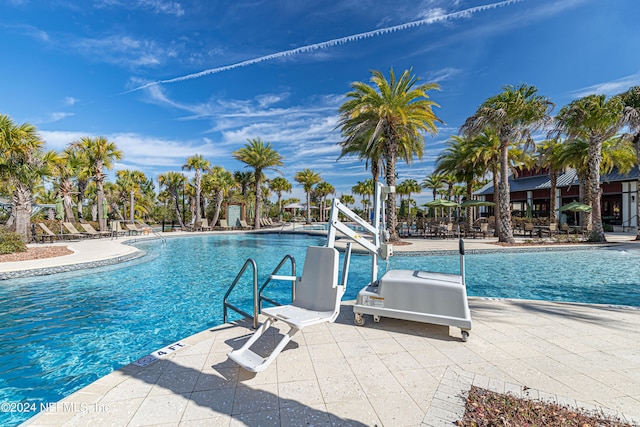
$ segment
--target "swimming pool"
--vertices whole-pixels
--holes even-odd
[[[0,282],[0,340],[4,346],[0,355],[0,402],[52,403],[102,376],[151,352],[222,321],[222,296],[247,257],[254,257],[259,265],[261,282],[285,254],[294,254],[300,272],[307,246],[325,244],[325,238],[300,235],[212,235],[170,239],[163,246],[156,241],[136,244],[148,252],[147,256],[116,266],[41,277]],[[602,250],[467,255],[466,260],[468,294],[480,296],[589,302],[640,306],[640,251]],[[390,268],[417,268],[458,273],[459,256],[408,257],[398,255],[391,259]],[[353,299],[367,280],[370,264],[369,257],[353,255],[346,299]],[[17,424],[34,414],[0,412],[0,425]],[[287,286],[271,291],[285,299],[291,294]],[[381,274],[387,265],[383,262]]]

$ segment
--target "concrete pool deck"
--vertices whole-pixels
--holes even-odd
[[[469,298],[473,325],[468,343],[460,342],[460,329],[384,318],[377,324],[369,316],[364,327],[355,327],[350,302],[344,302],[337,323],[307,328],[298,334],[270,368],[260,374],[249,374],[227,359],[226,353],[242,344],[251,332],[243,322],[222,325],[183,339],[147,367],[128,365],[79,390],[27,422],[30,426],[125,425],[210,426],[260,425],[449,426],[463,414],[464,392],[472,385],[614,414],[640,426],[640,310],[632,308],[550,302]],[[95,262],[102,258],[127,255],[120,240],[99,239],[67,244],[76,253],[62,258],[78,257],[75,262]],[[457,250],[457,240],[417,240],[412,246],[398,246],[395,250]],[[496,248],[491,239],[465,239],[468,250]],[[47,268],[55,266],[39,260],[23,262],[22,268]],[[631,245],[632,236],[628,234],[607,238]],[[272,334],[261,344],[267,347],[274,344],[277,335]]]

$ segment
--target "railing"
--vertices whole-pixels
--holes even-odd
[[[259,306],[260,312],[262,309],[262,302],[266,301],[276,306],[281,304],[263,295],[263,291],[272,279],[279,280],[291,280],[292,284],[292,301],[295,300],[296,265],[295,260],[292,255],[285,255],[283,258],[262,286],[260,287],[258,301],[259,299]],[[280,270],[287,260],[288,259],[291,263],[291,276],[281,276],[275,274]]]
[[[285,255],[262,286],[258,289],[258,268],[256,262],[251,258],[246,261],[227,291],[223,299],[223,322],[227,324],[228,312],[228,308],[248,318],[253,318],[253,329],[258,328],[258,317],[262,308],[262,302],[266,301],[276,306],[281,304],[274,300],[263,295],[263,291],[272,280],[291,280],[292,284],[292,300],[295,300],[295,294],[296,266],[295,259],[290,255]],[[234,305],[227,300],[229,296],[250,265],[253,270],[253,314],[248,313],[242,309]],[[275,274],[283,267],[288,259],[291,263],[291,275],[287,277]]]
[[[634,216],[630,218],[627,222],[628,225],[624,225],[624,221],[622,224],[623,232],[626,232],[627,230],[627,228],[636,228],[635,226],[631,226],[631,223],[634,218],[639,218],[637,217],[639,216],[635,215]]]
[[[253,318],[253,328],[257,330],[258,324],[258,316],[259,312],[258,299],[258,275],[256,262],[251,258],[246,261],[226,293],[223,299],[223,322],[227,324],[227,309],[229,308],[248,318]],[[230,294],[246,271],[249,266],[251,266],[253,270],[253,315],[252,315],[230,303],[227,301]]]

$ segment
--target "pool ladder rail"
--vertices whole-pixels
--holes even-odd
[[[258,328],[258,317],[262,309],[262,303],[265,301],[276,306],[283,305],[264,295],[263,293],[268,284],[273,280],[282,280],[291,281],[292,285],[292,300],[295,300],[296,264],[294,257],[290,255],[285,255],[264,283],[258,289],[258,268],[255,260],[251,258],[247,259],[227,291],[224,296],[223,301],[223,322],[227,324],[228,316],[228,308],[248,318],[252,319],[254,330]],[[251,266],[252,272],[253,298],[253,313],[251,314],[229,302],[228,300],[231,293],[236,286],[247,271]],[[286,263],[289,259],[291,266],[291,274],[287,276],[277,274]]]

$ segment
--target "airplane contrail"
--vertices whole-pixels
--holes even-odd
[[[439,16],[432,17],[352,35],[308,45],[263,56],[228,65],[210,69],[174,78],[151,82],[122,93],[125,94],[144,89],[156,85],[174,83],[184,81],[222,72],[270,60],[327,48],[360,40],[420,26],[451,20],[468,17],[476,13],[508,6],[525,0],[506,0],[490,4],[478,6],[455,12]]]

